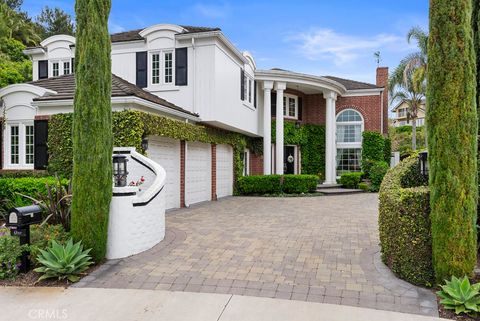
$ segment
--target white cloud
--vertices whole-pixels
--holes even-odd
[[[311,60],[324,60],[331,61],[337,66],[342,66],[356,61],[358,58],[368,56],[372,57],[374,52],[378,50],[382,52],[392,50],[397,46],[405,46],[405,39],[396,35],[386,34],[380,34],[368,37],[362,37],[343,34],[338,33],[330,29],[315,29],[308,32],[303,32],[295,35],[291,35],[286,38],[287,41],[297,43],[297,48],[300,52],[300,54]],[[400,48],[398,50],[405,50]]]
[[[109,23],[109,32],[112,33],[116,33],[125,31],[126,29],[122,26],[111,21]]]
[[[227,16],[230,10],[228,6],[229,5],[210,5],[199,3],[200,4],[196,4],[193,8],[195,12],[207,18],[216,19],[228,17]]]

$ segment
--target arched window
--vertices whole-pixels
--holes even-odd
[[[337,155],[336,159],[337,175],[339,176],[343,173],[360,171],[361,159],[361,155],[362,133],[364,129],[364,121],[362,115],[354,109],[347,109],[337,114],[336,127],[336,139]]]

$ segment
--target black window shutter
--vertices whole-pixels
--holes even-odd
[[[136,55],[136,85],[141,88],[143,88],[147,87],[147,52],[145,51],[143,52],[137,52]]]
[[[34,123],[34,169],[43,170],[47,168],[48,160],[48,150],[47,146],[48,132],[48,120],[35,120]]]
[[[179,48],[175,49],[175,85],[180,86],[187,86],[188,84],[188,51],[186,47],[184,48]]]
[[[298,120],[302,120],[303,116],[303,101],[302,97],[298,97]]]
[[[276,100],[277,96],[275,92],[272,92],[271,95],[271,115],[272,117],[276,117]]]
[[[41,60],[39,61],[38,62],[38,78],[40,79],[44,79],[48,78],[48,60]]]
[[[240,96],[242,101],[246,100],[245,99],[245,71],[242,69],[241,68],[240,79],[241,83],[240,90],[241,91]]]
[[[75,58],[71,58],[71,70],[73,74],[75,71]]]
[[[257,82],[255,79],[254,84],[254,106],[256,109],[257,105]]]

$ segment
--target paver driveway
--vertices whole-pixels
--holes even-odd
[[[108,262],[76,285],[80,287],[103,287],[156,289],[178,291],[226,293],[349,305],[437,316],[435,297],[430,291],[418,288],[397,279],[381,263],[379,257],[377,218],[378,198],[376,194],[357,194],[345,196],[296,198],[255,198],[233,197],[167,213],[167,235],[163,242],[147,252],[128,258]]]

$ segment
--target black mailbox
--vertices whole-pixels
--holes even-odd
[[[42,212],[43,212],[42,208],[38,205],[33,205],[24,207],[12,208],[9,212],[7,219],[6,226],[10,228],[11,235],[19,237],[20,243],[21,245],[26,244],[30,244],[30,225],[37,224],[41,223],[43,219]],[[19,270],[24,273],[30,269],[29,251],[23,251],[21,258],[21,264]]]

